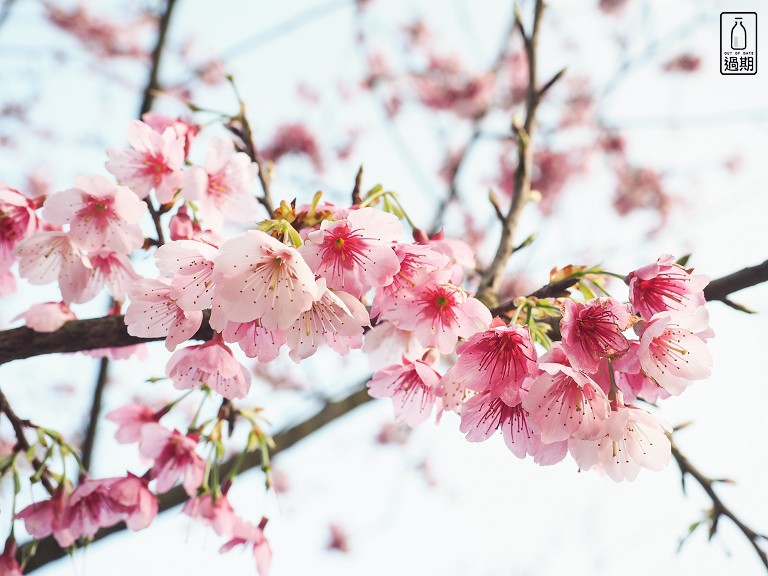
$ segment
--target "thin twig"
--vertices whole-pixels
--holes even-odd
[[[514,187],[512,201],[502,226],[502,232],[497,251],[492,262],[483,273],[477,297],[490,307],[498,305],[498,291],[502,282],[506,265],[514,250],[514,238],[522,212],[529,198],[533,163],[533,137],[536,126],[536,113],[543,94],[538,85],[537,72],[538,41],[541,20],[544,8],[544,0],[536,0],[531,31],[527,33],[517,8],[515,14],[515,24],[521,35],[525,46],[529,70],[525,119],[522,126],[512,125],[517,137],[518,160],[514,178]]]
[[[31,447],[25,436],[25,428],[29,427],[29,422],[21,419],[13,410],[1,389],[0,390],[0,413],[5,414],[9,421],[14,431],[16,438],[16,446],[15,451],[22,451],[26,454]],[[48,493],[53,496],[56,490],[51,481],[47,471],[43,471],[40,477],[41,482]],[[33,457],[30,461],[36,473],[38,473],[44,468],[44,464],[37,457]]]
[[[326,403],[317,414],[273,436],[276,446],[269,454],[272,456],[291,447],[306,437],[372,399],[365,388],[366,380],[355,386],[354,392],[341,400]],[[60,548],[52,537],[41,540],[36,553],[27,565],[25,574],[67,555],[67,551]],[[182,486],[178,486],[170,491],[158,497],[158,512],[166,511],[183,503],[189,498]],[[247,455],[239,469],[239,473],[261,466],[261,458],[258,451]],[[92,540],[100,540],[110,535],[125,530],[125,525],[121,523],[115,526],[100,530]],[[223,463],[220,470],[221,476],[225,477],[236,463],[237,456]],[[20,554],[25,549],[26,545],[21,547]]]
[[[765,535],[758,534],[735,515],[722,501],[714,489],[714,485],[718,480],[710,478],[697,469],[679,449],[674,440],[670,437],[672,453],[681,471],[683,486],[685,490],[685,480],[688,475],[695,479],[712,501],[712,509],[710,521],[710,538],[716,531],[719,518],[723,516],[728,517],[750,542],[758,555],[764,567],[768,570],[768,554],[760,545],[760,541],[766,539]]]
[[[95,384],[89,417],[82,448],[81,462],[86,471],[91,469],[91,463],[101,409],[103,401],[103,395],[108,379],[109,357],[104,357],[100,359],[97,379]]]

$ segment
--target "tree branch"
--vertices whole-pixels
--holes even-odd
[[[764,567],[768,570],[768,556],[763,548],[758,544],[762,540],[766,540],[765,536],[757,533],[737,517],[722,501],[714,490],[714,484],[719,480],[712,479],[702,473],[681,453],[674,440],[670,437],[672,453],[680,469],[684,493],[685,491],[685,478],[689,475],[695,479],[712,501],[712,508],[710,520],[710,538],[716,533],[719,518],[723,516],[729,518],[750,542],[758,555]]]
[[[81,460],[84,468],[90,471],[93,452],[101,409],[103,401],[103,395],[108,379],[109,357],[104,357],[100,359],[97,379],[95,384],[89,417],[82,448]]]
[[[273,436],[276,446],[271,452],[271,456],[289,448],[326,425],[372,399],[365,388],[364,383],[360,383],[352,394],[338,401],[326,403],[320,412],[298,424]],[[36,569],[65,556],[67,551],[61,549],[51,536],[40,541],[36,554],[27,565],[25,573],[29,573]],[[183,503],[189,498],[182,486],[178,486],[170,491],[158,497],[158,512],[166,511]],[[239,469],[241,473],[261,465],[260,452],[255,452],[247,455]],[[115,526],[100,530],[94,538],[95,542],[110,535],[125,530],[126,526],[122,523]],[[229,473],[238,458],[234,457],[222,464],[220,473],[223,478]],[[26,545],[21,547],[20,554],[25,549]]]
[[[704,290],[705,296],[708,301],[721,301],[726,302],[729,295],[740,290],[768,281],[768,259],[761,264],[745,268],[729,275],[712,281]]]
[[[521,127],[513,123],[513,129],[517,136],[518,160],[514,180],[514,188],[510,208],[502,224],[502,232],[497,251],[491,264],[483,273],[477,296],[480,300],[490,307],[498,305],[498,291],[502,282],[506,265],[514,250],[514,236],[523,210],[529,198],[533,163],[533,137],[536,125],[536,113],[543,94],[538,85],[537,72],[538,42],[540,24],[544,8],[544,0],[536,0],[531,31],[527,33],[518,12],[515,13],[515,23],[523,38],[528,61],[529,73],[526,101],[526,110],[525,121]]]

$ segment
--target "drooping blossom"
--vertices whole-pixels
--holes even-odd
[[[8,272],[13,262],[12,250],[19,242],[37,230],[38,222],[32,202],[17,190],[0,182],[0,273]]]
[[[386,310],[393,305],[392,302],[400,296],[402,290],[412,288],[425,276],[430,272],[446,267],[449,262],[449,258],[428,246],[415,244],[400,244],[395,245],[394,250],[400,263],[399,271],[393,276],[393,280],[390,284],[377,288],[375,294],[371,310],[371,317],[386,316]]]
[[[622,394],[625,403],[632,403],[639,397],[645,401],[653,403],[669,397],[669,393],[652,379],[645,375],[642,371],[638,354],[639,340],[629,340],[630,347],[626,354],[619,358],[611,361],[610,367],[613,371],[613,381],[618,389]],[[604,391],[610,390],[611,384],[608,362],[603,361],[597,373],[593,378],[600,384]]]
[[[447,270],[440,270],[430,274],[417,286],[410,290],[404,291],[403,298],[399,299],[396,306],[388,313],[388,319],[401,329],[413,331],[421,344],[428,347],[434,347],[443,353],[451,353],[455,347],[459,337],[468,338],[477,332],[488,328],[492,320],[490,312],[479,300],[469,296],[467,292],[458,286],[449,283],[451,272]]]
[[[32,305],[27,311],[17,316],[12,320],[24,319],[26,326],[38,332],[53,332],[57,330],[69,320],[75,320],[76,316],[65,302],[47,302]]]
[[[236,523],[234,531],[233,537],[220,548],[220,553],[224,553],[228,552],[237,546],[250,546],[255,562],[257,571],[260,576],[269,576],[272,558],[272,553],[270,545],[264,533],[265,518],[261,523],[257,526],[247,522],[242,522]]]
[[[294,361],[298,362],[314,354],[321,343],[325,342],[336,352],[343,355],[348,353],[349,349],[362,347],[363,327],[370,325],[370,319],[367,311],[360,301],[345,292],[327,289],[325,278],[317,278],[317,284],[320,297],[309,310],[301,314],[291,327],[285,331],[286,342],[291,351],[290,356]]]
[[[68,234],[61,232],[47,231],[34,234],[18,244],[13,250],[19,261],[19,275],[35,285],[41,285],[56,281],[61,291],[62,297],[65,302],[78,302],[90,278],[91,272],[90,260],[71,244]]]
[[[280,349],[286,341],[286,337],[283,331],[278,328],[270,330],[263,327],[259,320],[242,323],[228,322],[222,334],[225,341],[231,343],[237,343],[248,358],[257,358],[260,363],[267,363],[273,361],[279,356]]]
[[[74,540],[67,525],[63,524],[62,520],[67,501],[67,493],[63,484],[61,485],[50,499],[33,503],[26,507],[15,515],[14,519],[20,519],[24,521],[26,531],[35,539],[42,539],[52,534],[59,545],[65,547]]]
[[[403,358],[403,365],[393,365],[378,371],[368,383],[369,394],[375,398],[392,397],[396,422],[404,422],[411,426],[415,426],[427,420],[431,414],[437,398],[436,394],[440,376],[430,365],[421,360],[410,361]]]
[[[46,199],[42,214],[47,222],[61,225],[70,224],[69,236],[73,245],[87,251],[104,249],[109,251],[127,254],[142,246],[144,237],[139,224],[146,211],[146,205],[142,202],[126,186],[118,186],[103,176],[82,176],[75,179],[73,188],[53,194]]]
[[[154,338],[166,336],[165,345],[168,350],[172,351],[181,343],[187,340],[196,333],[202,323],[203,315],[202,311],[186,311],[180,308],[175,300],[171,296],[170,280],[164,279],[141,279],[133,284],[129,290],[131,302],[126,312],[125,319],[128,333],[133,336]]]
[[[160,416],[148,407],[142,404],[129,404],[113,410],[106,414],[105,418],[117,424],[118,428],[115,434],[116,440],[122,444],[137,442],[141,439],[141,430],[144,425],[158,422]]]
[[[160,134],[147,124],[138,120],[130,124],[126,131],[131,150],[111,149],[107,151],[109,160],[106,164],[107,170],[115,176],[121,184],[130,188],[140,198],[145,198],[154,189],[159,202],[164,204],[172,201],[175,193],[180,188],[183,175],[181,171],[185,155],[185,138],[179,136],[174,127],[168,127]]]
[[[539,363],[542,372],[532,383],[528,394],[522,405],[529,413],[536,430],[540,433],[543,442],[552,443],[574,437],[582,439],[592,439],[602,436],[605,432],[605,426],[610,414],[610,407],[607,395],[594,380],[584,373],[562,364],[552,363]]]
[[[124,508],[125,522],[129,529],[135,531],[143,529],[149,526],[155,518],[158,512],[158,504],[156,496],[149,490],[146,481],[132,474],[128,473],[126,477],[118,479],[109,487],[109,497],[116,503]]]
[[[666,254],[660,257],[655,263],[649,264],[630,273],[628,277],[630,301],[636,313],[648,320],[655,314],[665,311],[677,311],[690,308],[694,309],[705,304],[704,289],[709,282],[709,278],[703,275],[695,275],[676,263],[673,256]]]
[[[210,324],[215,330],[223,330],[228,322],[248,322],[259,318],[263,326],[269,329],[279,328],[288,329],[302,313],[308,310],[319,296],[317,284],[313,273],[299,252],[260,231],[250,230],[240,237],[227,241],[221,248],[214,265],[213,279],[217,284]]]
[[[72,301],[79,303],[89,301],[98,294],[102,288],[106,288],[113,299],[119,302],[124,301],[130,285],[141,278],[135,271],[129,258],[123,254],[101,250],[88,256],[91,269],[87,284],[79,295]]]
[[[257,221],[259,208],[259,204],[253,192],[252,188],[259,169],[244,152],[235,152],[233,141],[225,138],[215,138],[210,142],[205,167],[194,166],[187,171],[183,186],[184,197],[199,204],[204,221],[211,229],[218,230],[222,225],[224,220],[241,223]]]
[[[569,440],[569,450],[582,471],[597,468],[603,471],[615,481],[634,480],[642,467],[657,471],[664,468],[670,459],[671,451],[671,444],[667,434],[672,431],[669,426],[649,413],[639,408],[620,406],[608,419],[606,433],[599,438],[590,440],[573,439]]]
[[[219,336],[201,345],[196,345],[177,350],[171,357],[165,370],[177,389],[186,389],[195,388],[204,385],[228,399],[242,398],[246,396],[250,388],[251,379],[250,374],[234,357],[230,349]]]
[[[158,249],[155,254],[156,264],[162,274],[171,279],[171,295],[180,307],[186,311],[202,310],[211,306],[215,287],[215,283],[212,277],[215,259],[219,251],[214,247],[204,243],[191,240],[178,240],[166,244]]]
[[[488,390],[472,397],[462,405],[460,431],[466,434],[466,439],[471,442],[485,441],[496,432],[500,430],[507,446],[514,455],[521,459],[529,455],[533,456],[536,463],[543,465],[550,465],[561,461],[567,452],[567,441],[562,441],[545,444],[529,422],[530,418],[528,411],[522,405],[528,391],[521,387],[516,389],[513,395],[501,393],[498,388]]]
[[[702,337],[708,330],[708,315],[705,307],[693,311],[673,312],[663,312],[655,315],[647,322],[638,323],[635,328],[641,337],[637,353],[642,371],[659,385],[671,394],[678,395],[694,380],[700,380],[709,377],[712,364],[712,357]]]
[[[0,574],[7,576],[22,576],[22,571],[16,559],[17,549],[15,540],[12,535],[6,541],[2,555],[0,555]]]
[[[202,495],[191,498],[186,502],[182,510],[183,513],[212,527],[216,534],[227,537],[232,537],[234,533],[236,525],[242,521],[237,515],[234,510],[226,495],[219,495],[215,499],[211,493],[207,493]]]
[[[400,362],[403,357],[411,360],[421,358],[426,350],[419,342],[412,332],[400,329],[391,322],[385,321],[378,323],[372,328],[366,332],[362,350],[366,355],[372,370],[376,371]]]
[[[576,368],[591,374],[596,372],[601,358],[615,358],[625,354],[629,347],[628,341],[622,333],[627,327],[630,317],[629,311],[625,305],[612,298],[595,298],[583,303],[565,299],[561,324],[562,345],[572,365]]]
[[[329,289],[345,291],[358,298],[371,287],[381,287],[390,284],[400,268],[400,263],[394,247],[402,232],[402,225],[395,216],[373,208],[362,208],[350,212],[347,218],[334,221],[324,220],[319,231],[309,233],[300,251],[307,263],[316,274],[325,278]]]
[[[189,215],[186,204],[182,204],[171,218],[169,225],[170,236],[172,241],[183,240],[190,240],[194,238],[195,233],[200,231],[199,223],[196,227],[195,223]]]
[[[488,330],[476,333],[457,348],[458,360],[448,371],[441,382],[446,409],[454,409],[463,397],[465,388],[479,392],[495,389],[497,395],[503,390],[518,390],[524,379],[533,374],[537,366],[537,354],[529,335],[528,328],[518,325],[507,326],[501,319],[495,317]]]
[[[158,424],[148,423],[141,428],[140,453],[144,456],[154,460],[150,473],[151,477],[157,480],[156,489],[157,493],[164,493],[171,489],[179,479],[183,477],[182,483],[186,492],[190,496],[196,494],[198,487],[202,484],[205,468],[205,462],[196,452],[198,437],[194,434],[183,435],[177,430],[170,430]]]

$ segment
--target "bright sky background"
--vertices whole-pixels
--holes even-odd
[[[725,518],[713,543],[699,530],[677,554],[677,542],[710,502],[693,482],[684,498],[676,464],[659,473],[643,471],[634,483],[617,484],[595,473],[579,474],[572,460],[545,469],[511,456],[499,436],[479,445],[466,443],[454,417],[418,428],[405,446],[379,446],[374,437],[392,417],[390,401],[374,401],[277,457],[276,466],[291,484],[288,492],[264,496],[259,472],[239,477],[231,494],[237,509],[256,521],[266,511],[271,518],[268,532],[275,554],[272,574],[497,576],[558,574],[639,575],[759,574],[762,568],[748,543]],[[599,107],[602,116],[627,130],[632,158],[662,169],[681,203],[664,232],[650,239],[645,235],[654,217],[643,214],[620,220],[608,207],[613,188],[599,165],[571,185],[552,220],[543,221],[530,209],[519,237],[539,230],[539,240],[511,263],[543,283],[552,265],[602,262],[611,270],[626,271],[668,252],[679,255],[693,250],[697,271],[716,277],[767,259],[768,235],[765,227],[768,135],[768,37],[760,26],[757,77],[724,77],[719,74],[719,12],[734,7],[723,2],[631,2],[621,17],[598,16],[594,2],[554,1],[546,16],[540,56],[544,77],[567,65],[569,76],[587,72],[598,83],[607,81],[621,63],[612,40],[615,34],[634,30],[628,52],[635,55],[661,39],[663,56],[646,58]],[[317,176],[304,161],[287,161],[274,182],[277,197],[308,199],[319,186],[346,199],[358,163],[365,162],[367,184],[380,182],[401,193],[418,223],[429,224],[433,202],[423,188],[443,192],[437,179],[425,181],[411,171],[397,150],[402,140],[430,167],[440,163],[432,133],[412,117],[391,128],[378,107],[356,101],[341,107],[336,93],[339,82],[351,82],[363,69],[353,41],[353,12],[350,1],[328,2],[329,14],[229,62],[259,133],[267,136],[279,121],[305,119],[323,133],[342,140],[345,128],[360,125],[369,129],[350,161]],[[686,454],[705,473],[737,479],[737,485],[718,487],[724,499],[752,528],[768,533],[768,433],[763,425],[768,396],[768,378],[763,367],[768,288],[764,284],[733,298],[761,313],[751,317],[717,304],[711,304],[713,376],[664,403],[660,414],[672,424],[695,421],[677,440]],[[43,35],[35,2],[20,0],[8,24],[0,32],[0,67],[20,69],[13,82],[3,75],[4,94],[38,94],[41,113],[66,140],[41,143],[18,132],[19,152],[0,154],[1,178],[20,187],[25,169],[41,165],[61,190],[79,173],[103,172],[104,146],[123,146],[125,124],[135,116],[143,69],[120,70],[124,83],[104,80],[86,60],[64,67],[34,54],[63,42],[61,37]],[[217,555],[218,541],[210,531],[171,511],[144,532],[113,537],[90,547],[85,554],[38,570],[40,576],[161,574],[252,573],[250,554]],[[0,367],[0,383],[19,412],[54,427],[73,428],[73,414],[85,414],[96,361],[71,356],[32,359]],[[443,41],[476,66],[491,60],[506,25],[511,3],[497,0],[438,0],[391,4],[374,3],[379,40],[393,37],[387,29],[424,13]],[[221,54],[241,40],[322,2],[253,3],[180,1],[171,39],[194,36],[201,56]],[[149,363],[132,360],[115,364],[106,407],[118,407],[136,394],[172,398],[170,383],[151,386],[142,381],[161,374],[168,355],[154,344]],[[346,362],[320,354],[292,373],[297,378],[326,374],[329,382],[313,382],[311,388],[341,390],[367,374],[361,355]],[[248,401],[265,406],[275,424],[294,421],[312,408],[300,395],[256,386]],[[121,463],[134,457],[134,447],[113,447],[111,425],[102,428],[97,475],[119,474]],[[35,302],[51,299],[52,290],[35,287],[0,303],[0,326]],[[663,75],[659,64],[686,49],[702,56],[702,70],[691,76]],[[495,156],[483,157],[481,147],[464,176],[464,189],[486,194],[476,177]],[[324,105],[309,109],[295,94],[298,80],[321,91]],[[349,554],[326,550],[333,522],[349,533]],[[235,107],[226,91],[211,91],[206,106]],[[723,161],[737,155],[743,159],[739,172],[724,171]],[[762,2],[743,0],[738,9],[757,11],[760,23]],[[579,50],[563,50],[563,37],[575,40]],[[40,61],[37,75],[22,73],[25,66]],[[103,302],[77,311],[99,315]],[[62,387],[75,387],[82,394],[61,397]],[[165,79],[176,77],[172,68],[164,69]],[[158,109],[177,110],[162,100]]]

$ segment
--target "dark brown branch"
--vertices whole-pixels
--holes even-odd
[[[14,360],[23,359],[51,353],[68,353],[107,347],[120,347],[155,341],[164,340],[164,337],[144,338],[129,335],[122,316],[115,315],[101,318],[71,321],[64,324],[59,330],[49,333],[37,332],[26,327],[21,327],[0,332],[0,364]],[[208,323],[206,314],[203,325],[191,338],[197,340],[209,340],[214,335]]]
[[[329,423],[346,414],[361,405],[372,399],[368,394],[362,382],[353,393],[341,400],[327,403],[319,413],[288,429],[273,436],[276,446],[271,453],[272,456],[291,447]],[[36,554],[28,564],[25,573],[28,573],[49,563],[65,556],[67,552],[59,547],[53,538],[49,537],[41,541]],[[158,497],[159,512],[166,511],[185,502],[189,498],[183,488],[179,486]],[[239,469],[239,473],[255,468],[261,465],[260,453],[256,452],[248,455]],[[112,527],[100,530],[93,540],[100,540],[110,535],[125,530],[125,525],[121,523]],[[232,458],[223,464],[221,468],[221,477],[225,477],[235,464],[237,458]]]
[[[729,275],[712,281],[705,289],[705,296],[708,301],[720,301],[727,302],[728,296],[734,292],[768,281],[768,259],[761,264],[745,268]]]
[[[158,22],[158,28],[155,45],[152,52],[152,59],[148,77],[145,87],[139,113],[139,117],[150,111],[152,107],[159,88],[159,72],[171,18],[177,0],[167,0],[165,9]]]
[[[757,533],[737,517],[722,501],[714,490],[714,486],[717,480],[709,478],[697,469],[678,448],[674,440],[670,438],[672,449],[672,454],[680,468],[684,492],[686,476],[690,476],[695,479],[712,501],[712,510],[710,520],[710,538],[716,531],[719,518],[723,516],[729,518],[750,542],[758,555],[764,567],[768,570],[768,556],[765,551],[760,545],[760,541],[767,539],[762,535]]]
[[[81,460],[85,470],[90,470],[93,452],[101,409],[103,401],[103,395],[108,379],[109,357],[104,357],[100,359],[97,379],[95,384],[89,417],[82,448]]]
[[[246,114],[244,101],[240,100],[240,113],[235,122],[230,123],[227,128],[241,140],[242,146],[239,147],[241,151],[247,154],[258,167],[258,177],[264,195],[257,198],[259,202],[263,205],[271,218],[275,218],[275,210],[271,192],[271,182],[272,178],[270,162],[264,160],[259,153],[254,140],[252,130]]]
[[[29,449],[30,445],[25,436],[25,428],[29,427],[29,422],[22,419],[14,412],[2,390],[0,390],[0,413],[5,414],[9,421],[14,431],[16,438],[16,444],[15,451],[22,451],[26,453]],[[53,485],[47,472],[42,472],[40,479],[47,492],[52,496],[56,489]],[[33,457],[30,462],[37,473],[45,466],[37,457]]]

